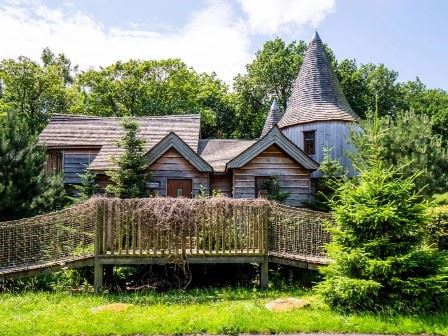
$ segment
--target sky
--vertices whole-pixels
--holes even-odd
[[[414,80],[417,76],[429,87],[448,90],[448,1],[444,0],[223,0],[6,0],[0,0],[0,58],[15,58],[22,55],[38,60],[43,48],[48,47],[55,53],[64,53],[83,70],[105,66],[119,60],[140,59],[180,58],[199,72],[216,72],[218,76],[229,84],[237,73],[245,73],[245,65],[253,59],[255,52],[268,40],[279,37],[287,41],[300,40],[309,41],[316,29],[323,41],[330,46],[338,59],[355,59],[360,63],[383,63],[388,67],[399,72],[400,81]]]

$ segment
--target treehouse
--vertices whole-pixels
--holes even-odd
[[[323,151],[325,147],[331,148],[333,157],[338,159],[352,176],[355,172],[346,153],[353,150],[347,140],[348,134],[358,118],[349,105],[326,55],[322,42],[316,33],[309,46],[296,80],[284,116],[274,99],[260,138],[255,140],[215,139],[200,139],[200,115],[174,115],[136,118],[139,128],[138,136],[145,140],[145,153],[152,178],[146,182],[148,195],[163,197],[195,197],[199,195],[210,195],[215,191],[230,197],[250,199],[267,196],[267,186],[275,179],[275,184],[286,197],[285,204],[292,206],[305,206],[310,200],[312,189],[312,178],[319,178],[318,165],[323,159]],[[40,144],[46,146],[48,153],[46,170],[62,173],[68,189],[73,185],[81,183],[80,175],[88,169],[96,174],[96,182],[99,186],[98,193],[103,193],[109,180],[106,173],[117,168],[112,159],[122,153],[116,142],[124,135],[120,118],[55,114],[39,137]]]

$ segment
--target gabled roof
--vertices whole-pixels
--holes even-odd
[[[198,171],[205,172],[212,172],[213,170],[211,166],[202,158],[189,146],[178,136],[175,133],[171,132],[156,145],[147,153],[148,161],[148,165],[150,166],[158,159],[170,149],[174,149],[196,168]]]
[[[198,149],[198,154],[212,166],[215,173],[224,173],[226,169],[226,164],[256,142],[255,140],[245,140],[223,139],[208,139],[206,140],[199,140]]]
[[[278,124],[280,128],[293,125],[318,121],[337,120],[352,122],[358,120],[357,116],[350,106],[345,96],[335,73],[325,52],[323,44],[319,36],[316,32],[311,42],[310,42],[298,75],[293,85],[291,95],[288,101],[286,110],[284,115]]]
[[[272,104],[266,119],[263,129],[261,133],[261,137],[263,137],[273,126],[277,125],[280,120],[282,116],[281,111],[279,107],[275,98],[274,98],[272,102]]]
[[[103,117],[74,115],[54,114],[47,126],[39,136],[39,143],[50,148],[70,148],[89,147],[102,148],[90,166],[91,170],[102,171],[114,168],[114,164],[110,160],[111,156],[115,156],[122,153],[122,149],[117,147],[116,143],[124,133],[123,127],[121,125],[122,117]],[[200,131],[200,115],[171,115],[167,116],[135,117],[139,125],[139,129],[138,136],[145,140],[144,148],[147,152],[171,132],[175,132],[192,150],[196,151],[198,143]]]
[[[272,145],[276,145],[303,167],[310,170],[315,170],[319,168],[319,164],[313,160],[308,156],[298,147],[282,133],[278,126],[274,126],[267,134],[229,162],[227,164],[227,168],[241,168],[265,150]]]

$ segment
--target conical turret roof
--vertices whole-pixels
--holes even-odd
[[[282,116],[281,111],[279,107],[275,98],[274,98],[268,114],[262,131],[261,136],[262,137],[268,133],[275,125],[277,125],[280,120]]]
[[[297,124],[307,123],[317,121],[335,120],[350,121],[356,121],[358,118],[350,106],[343,92],[335,73],[325,52],[323,44],[317,32],[316,32],[307,49],[302,66],[294,83],[291,95],[288,101],[286,110],[284,115],[278,123],[279,127],[285,127]]]

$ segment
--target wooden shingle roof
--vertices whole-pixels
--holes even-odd
[[[245,150],[254,144],[257,141],[251,140],[242,140],[220,139],[210,139],[206,140],[199,140],[198,150],[198,154],[213,167],[214,172],[221,173],[225,172],[226,168],[226,164]]]
[[[262,131],[261,136],[262,137],[268,133],[270,129],[276,125],[277,125],[280,120],[282,116],[281,111],[279,107],[275,98],[274,98],[268,114]]]
[[[317,32],[310,42],[298,75],[293,85],[292,92],[287,104],[286,112],[277,125],[281,128],[297,124],[307,123],[316,121],[337,120],[348,121],[352,122],[358,120],[357,116],[350,106],[344,94],[334,71],[325,52],[323,44]]]
[[[123,128],[121,125],[122,118],[118,117],[101,117],[54,114],[47,126],[39,136],[39,143],[49,148],[81,148],[90,147],[101,148],[95,159],[91,164],[90,168],[93,170],[101,171],[115,168],[110,158],[119,154],[123,151],[117,147],[116,143],[124,133]],[[139,130],[138,135],[145,140],[145,150],[148,151],[158,143],[171,132],[176,133],[192,150],[197,151],[200,129],[200,115],[173,115],[169,116],[139,117],[135,118],[139,125]]]

